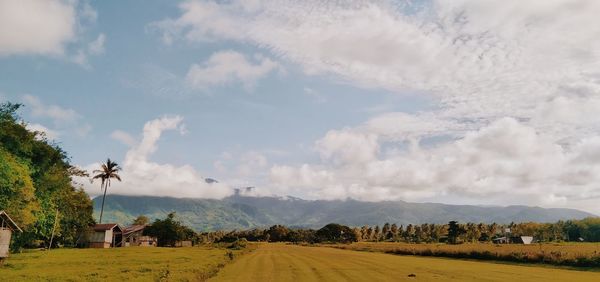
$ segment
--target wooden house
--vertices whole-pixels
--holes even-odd
[[[0,211],[0,262],[4,258],[9,257],[9,250],[11,238],[13,232],[23,232],[17,225],[9,216],[5,211]]]
[[[93,226],[91,234],[89,236],[89,248],[100,248],[123,247],[123,230],[118,224],[114,223],[109,223],[107,224],[97,224]]]
[[[147,225],[131,225],[133,226],[126,227],[123,231],[124,242],[126,247],[132,246],[136,246],[153,247],[157,246],[157,237],[146,236],[143,234],[145,229]]]

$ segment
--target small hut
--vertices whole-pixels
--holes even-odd
[[[107,224],[96,224],[93,228],[93,230],[89,237],[90,242],[89,243],[89,248],[100,248],[123,247],[123,230],[118,224],[114,223],[109,223]]]
[[[153,247],[157,246],[157,237],[145,236],[143,232],[147,225],[132,225],[127,227],[123,230],[123,235],[126,247],[132,246],[136,246]]]
[[[9,250],[11,238],[13,232],[23,232],[17,225],[9,216],[3,209],[0,213],[0,261],[5,258],[9,256]]]
[[[532,236],[520,236],[512,238],[513,243],[520,244],[530,244],[534,241],[534,237]]]

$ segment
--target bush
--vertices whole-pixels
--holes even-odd
[[[237,250],[240,250],[246,248],[247,246],[248,241],[244,238],[241,238],[231,243],[231,245],[226,248]]]

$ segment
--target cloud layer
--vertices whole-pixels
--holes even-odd
[[[271,192],[308,194],[316,198],[403,199],[418,200],[451,198],[503,203],[517,203],[578,206],[579,200],[600,197],[596,176],[599,163],[597,142],[600,123],[596,113],[600,111],[600,26],[596,23],[600,5],[599,1],[519,1],[433,0],[415,4],[411,1],[232,1],[224,3],[197,1],[187,1],[180,5],[182,16],[157,23],[166,41],[183,40],[199,42],[230,41],[255,45],[288,62],[297,64],[309,75],[328,75],[346,83],[360,87],[384,89],[396,92],[418,92],[433,98],[438,104],[433,110],[413,114],[387,113],[375,116],[361,125],[330,131],[315,143],[315,152],[321,156],[322,162],[297,166],[276,165],[271,170]]]
[[[175,130],[182,134],[186,131],[183,122],[183,118],[179,116],[166,116],[147,122],[144,126],[142,139],[138,143],[128,135],[122,132],[113,133],[113,137],[129,142],[135,142],[127,152],[122,163],[122,170],[121,175],[123,182],[114,182],[111,188],[112,193],[127,195],[146,195],[197,198],[221,198],[231,194],[232,190],[228,186],[217,183],[207,183],[203,177],[190,165],[177,166],[169,164],[160,164],[150,160],[150,156],[158,149],[157,143],[164,131]],[[100,195],[99,185],[95,184],[86,184],[86,191],[91,195]],[[84,168],[90,171],[99,168],[100,164],[90,164]]]

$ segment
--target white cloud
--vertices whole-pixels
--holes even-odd
[[[95,40],[86,43],[85,34],[89,25],[95,24],[98,15],[96,10],[86,1],[70,0],[22,0],[18,1],[6,0],[0,0],[0,57],[18,55],[40,55],[66,59],[89,69],[91,68],[88,62],[88,55],[98,55],[104,53],[104,43],[106,38],[102,32]]]
[[[260,1],[250,4],[246,1],[209,2],[187,1],[180,5],[181,16],[155,24],[169,41],[183,40],[200,42],[222,40],[253,44],[288,62],[296,63],[309,75],[330,75],[346,83],[361,87],[385,89],[394,92],[410,91],[430,96],[437,106],[430,110],[413,114],[399,113],[380,114],[358,126],[330,131],[315,144],[323,162],[296,166],[275,165],[271,170],[271,189],[282,193],[293,192],[327,198],[392,199],[431,199],[460,198],[500,204],[521,203],[577,206],[585,198],[599,197],[600,192],[594,185],[600,160],[582,156],[594,156],[600,125],[597,115],[600,109],[600,27],[596,16],[600,13],[600,2],[592,0],[570,1],[524,1],[434,0],[415,3],[408,1]]]
[[[76,34],[76,30],[75,26],[77,21],[75,8],[73,4],[65,1],[41,0],[22,0],[18,1],[4,0],[0,0],[0,55],[27,54],[60,55],[66,51],[64,49],[66,44],[75,39]]]
[[[120,130],[116,130],[111,133],[110,137],[113,139],[118,141],[124,144],[129,146],[133,146],[137,143],[135,138],[128,133],[124,131]]]
[[[83,117],[73,109],[65,108],[58,105],[46,104],[38,97],[31,95],[23,95],[22,100],[26,108],[30,110],[31,116],[34,120],[39,120],[45,123],[51,120],[52,128],[48,128],[38,124],[33,124],[38,128],[47,133],[47,136],[51,139],[55,139],[67,132],[72,133],[80,137],[86,137],[92,129],[92,127],[89,123],[85,123]]]
[[[45,104],[37,97],[30,95],[24,95],[22,99],[26,106],[30,107],[32,116],[40,118],[48,118],[52,119],[55,124],[59,124],[72,123],[76,122],[81,117],[76,111],[72,109],[68,109],[61,107],[57,105],[49,105]]]
[[[269,150],[253,151],[255,150],[245,151],[240,151],[240,147],[231,151],[222,152],[217,160],[213,162],[213,166],[218,174],[214,176],[221,181],[227,183],[232,187],[239,188],[253,186],[262,185],[269,175],[269,167],[270,163],[268,157],[280,154],[280,152]]]
[[[58,138],[60,134],[59,132],[50,129],[40,124],[35,123],[31,124],[27,124],[26,128],[30,131],[35,131],[44,133],[47,138],[51,140],[54,140]]]
[[[313,165],[305,164],[297,167],[285,166],[274,166],[271,170],[271,184],[289,193],[301,194],[306,192],[312,197],[338,199],[350,197],[368,200],[386,200],[395,199],[424,200],[451,195],[482,204],[515,203],[530,204],[563,205],[567,203],[573,206],[583,199],[600,197],[600,189],[595,185],[600,167],[600,143],[598,138],[585,139],[570,149],[565,149],[550,138],[511,118],[503,118],[477,131],[468,132],[462,139],[431,147],[412,146],[403,150],[373,156],[373,146],[350,146],[357,156],[364,155],[369,158],[346,159],[344,163]],[[342,142],[326,151],[331,155],[349,152],[347,143]]]
[[[144,195],[198,198],[221,198],[229,195],[233,192],[228,186],[218,183],[208,184],[195,168],[189,165],[177,166],[169,164],[160,164],[150,160],[150,156],[158,149],[157,143],[164,131],[176,130],[182,133],[184,129],[182,122],[183,118],[179,116],[165,117],[147,122],[144,126],[142,139],[131,147],[126,154],[123,162],[121,175],[123,183],[113,183],[112,193],[127,195]],[[86,185],[86,191],[92,195],[97,195],[101,192],[95,184]],[[91,164],[84,168],[90,171],[97,168],[100,164]]]
[[[187,82],[193,87],[203,89],[215,86],[221,86],[238,82],[239,80],[246,89],[251,89],[256,85],[257,81],[264,77],[271,72],[280,68],[278,63],[270,59],[258,54],[254,56],[254,63],[248,60],[243,54],[230,50],[228,51],[222,51],[215,53],[205,62],[202,65],[194,64],[190,67],[186,77]]]
[[[104,33],[102,33],[98,35],[98,36],[95,40],[89,43],[88,44],[88,50],[89,54],[94,55],[99,55],[104,53],[105,51],[105,46],[104,48],[106,37]]]
[[[438,120],[454,121],[458,119],[468,120],[482,126],[493,120],[507,116],[523,119],[530,119],[538,114],[540,105],[564,94],[567,84],[584,80],[598,80],[594,73],[600,73],[600,25],[595,24],[600,5],[598,1],[497,1],[452,1],[439,0],[420,4],[388,1],[369,2],[359,1],[338,2],[316,1],[264,1],[260,2],[232,1],[225,3],[188,1],[180,5],[182,16],[155,24],[172,38],[182,38],[189,41],[230,40],[250,43],[301,66],[310,74],[333,74],[354,85],[388,89],[394,91],[419,90],[435,97],[441,107],[434,113]]]

